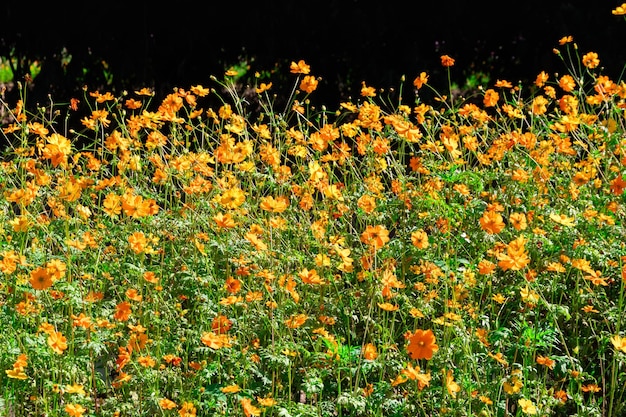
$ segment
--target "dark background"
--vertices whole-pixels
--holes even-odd
[[[275,85],[281,77],[289,80],[289,62],[303,59],[311,65],[312,74],[323,78],[316,95],[332,108],[335,101],[358,96],[362,81],[377,88],[398,88],[402,74],[406,76],[406,88],[410,89],[412,80],[422,71],[428,72],[435,88],[445,87],[448,82],[438,59],[444,53],[456,59],[452,72],[453,80],[462,86],[471,73],[481,72],[489,75],[492,85],[498,78],[515,82],[533,80],[540,71],[566,73],[566,67],[552,51],[562,36],[573,35],[581,56],[588,51],[598,52],[605,73],[617,81],[626,62],[626,22],[623,17],[610,14],[622,1],[542,1],[530,0],[509,3],[456,1],[395,1],[332,0],[314,2],[278,0],[252,3],[231,1],[205,2],[175,1],[161,6],[153,1],[129,1],[123,2],[41,3],[7,2],[0,7],[0,57],[17,56],[25,63],[36,58],[43,64],[41,74],[33,81],[31,97],[44,101],[49,93],[59,100],[78,94],[82,87],[114,92],[152,86],[160,97],[177,87],[187,88],[197,84],[211,86],[210,75],[221,77],[228,66],[244,61],[250,63],[250,72],[275,70]],[[62,65],[62,58],[70,55],[72,60]],[[25,75],[17,68],[17,80]]]

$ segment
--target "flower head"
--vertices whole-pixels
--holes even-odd
[[[53,282],[52,277],[48,269],[44,267],[40,267],[32,271],[30,275],[31,277],[29,281],[34,290],[44,290],[52,286]]]
[[[299,86],[300,90],[304,91],[307,93],[311,93],[316,90],[318,85],[318,81],[315,77],[308,75],[302,79],[302,80]]]
[[[426,72],[421,72],[419,76],[414,79],[413,84],[417,89],[419,89],[425,84],[427,84],[428,80],[428,76]]]
[[[444,55],[442,56],[441,57],[441,62],[442,66],[446,67],[450,67],[454,65],[455,64],[455,60],[449,56],[448,55]]]
[[[365,230],[361,235],[360,241],[376,250],[382,248],[389,240],[389,231],[383,225],[373,226],[368,225]]]
[[[621,352],[626,353],[626,337],[622,337],[618,335],[613,335],[610,340],[616,350],[623,351]]]
[[[408,339],[407,351],[412,359],[425,359],[430,360],[435,352],[437,352],[439,348],[436,342],[435,336],[431,329],[423,330],[418,329],[414,332],[410,333]]]
[[[481,228],[486,232],[490,234],[497,234],[504,229],[505,225],[501,214],[494,210],[486,210],[483,214],[479,221]]]
[[[524,414],[533,415],[537,414],[537,408],[534,403],[530,400],[522,398],[518,400],[518,403]]]
[[[87,411],[82,405],[78,404],[67,404],[64,409],[67,414],[72,417],[81,417]]]
[[[291,73],[300,74],[309,74],[310,70],[310,65],[306,64],[304,60],[299,60],[297,63],[293,61],[291,63],[290,67],[290,71]]]
[[[448,393],[454,398],[456,398],[456,393],[460,391],[462,389],[459,385],[454,379],[453,371],[448,369],[446,375],[445,373],[446,382],[445,382]]]
[[[598,54],[594,52],[590,52],[582,56],[582,62],[584,66],[590,69],[597,68],[600,63],[600,61],[598,57]]]
[[[252,404],[250,399],[245,397],[244,397],[240,399],[240,403],[242,407],[245,416],[248,417],[255,416],[259,416],[261,412],[261,410],[257,407],[253,405]]]
[[[67,348],[67,339],[59,331],[54,331],[49,334],[47,341],[48,344],[56,354],[62,354]]]
[[[619,6],[612,10],[612,14],[615,15],[626,15],[626,3],[624,3],[620,6]]]

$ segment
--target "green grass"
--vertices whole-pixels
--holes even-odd
[[[625,246],[626,84],[603,77],[592,53],[582,53],[569,41],[558,47],[567,75],[539,74],[534,85],[515,85],[503,80],[488,86],[478,85],[468,97],[431,91],[427,71],[399,89],[415,92],[410,103],[363,84],[363,95],[334,109],[313,105],[317,80],[304,61],[283,70],[294,82],[286,92],[258,83],[253,106],[237,86],[238,70],[211,79],[212,86],[181,87],[158,103],[147,89],[123,94],[89,91],[79,100],[30,111],[28,102],[2,103],[13,118],[1,127],[9,145],[0,166],[0,320],[1,416],[261,415],[266,416],[617,416],[624,413],[626,341],[623,321],[626,250]],[[421,100],[423,90],[436,97],[431,103]],[[276,104],[279,95],[288,97],[286,106]]]

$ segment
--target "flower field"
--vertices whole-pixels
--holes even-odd
[[[572,37],[563,37],[553,51],[563,60],[564,74],[539,73],[531,86],[499,79],[464,96],[432,90],[428,71],[418,70],[402,88],[413,96],[410,101],[364,83],[360,96],[331,110],[313,103],[320,80],[304,59],[284,69],[292,90],[277,92],[270,79],[256,77],[251,100],[238,89],[235,69],[210,80],[210,84],[177,89],[158,103],[148,88],[117,94],[86,89],[83,97],[30,110],[26,88],[18,103],[3,102],[2,133],[8,145],[0,166],[0,364],[0,415],[7,416],[582,416],[618,416],[626,414],[626,332],[624,318],[626,271],[626,82],[603,76],[600,55],[579,50]],[[455,58],[445,55],[440,59],[448,74],[455,69]],[[626,14],[625,3],[613,13]]]

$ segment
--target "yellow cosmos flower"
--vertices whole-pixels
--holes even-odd
[[[67,404],[64,409],[67,414],[72,417],[81,417],[87,411],[82,405],[78,404]]]
[[[575,226],[574,218],[572,217],[568,217],[562,214],[559,214],[554,213],[550,214],[549,218],[553,221],[564,226],[571,227]]]
[[[615,15],[626,15],[626,3],[624,3],[620,6],[619,6],[612,10],[612,14]]]
[[[610,340],[616,350],[619,350],[626,354],[626,337],[622,337],[618,335],[614,335]]]
[[[537,408],[532,401],[527,399],[522,398],[518,400],[518,403],[524,414],[532,415],[536,415],[537,413]]]

